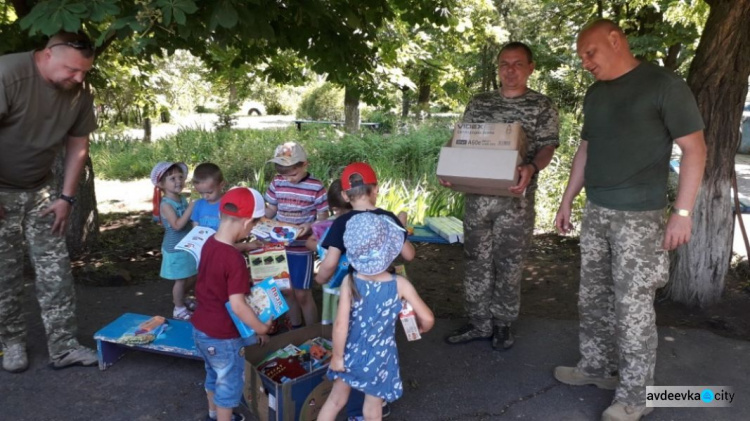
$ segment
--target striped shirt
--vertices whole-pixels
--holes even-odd
[[[265,195],[265,199],[269,204],[277,207],[277,220],[284,223],[299,224],[315,222],[317,213],[328,211],[328,207],[326,190],[321,181],[309,174],[298,183],[291,183],[285,180],[281,175],[277,175],[272,181]]]

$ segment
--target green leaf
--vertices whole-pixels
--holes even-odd
[[[216,18],[217,22],[224,28],[232,28],[237,25],[238,21],[238,15],[237,11],[231,3],[227,1],[220,3],[217,8],[212,18]]]
[[[357,29],[362,28],[362,23],[358,16],[352,11],[351,10],[347,10],[345,14],[345,20],[347,25],[351,28]]]
[[[111,16],[117,16],[120,12],[121,9],[113,2],[116,0],[111,0],[107,1],[101,1],[93,2],[91,8],[90,15],[90,19],[95,22],[100,22],[105,20]]]
[[[77,3],[73,3],[71,4],[66,4],[64,7],[69,13],[74,14],[80,15],[84,15],[88,14],[88,9],[85,4]]]
[[[127,17],[123,17],[119,18],[112,23],[110,27],[111,29],[118,30],[125,27],[130,25],[134,22],[137,22],[134,16],[128,16]]]
[[[172,10],[174,10],[170,7],[166,7],[162,8],[163,24],[168,27],[171,23],[172,19]]]
[[[30,35],[33,35],[40,31],[40,23],[47,20],[46,18],[51,12],[58,2],[52,1],[52,2],[36,4],[28,15],[21,19],[20,24],[21,28],[25,30],[30,28]]]
[[[78,15],[75,15],[66,11],[61,11],[60,16],[62,23],[63,29],[68,32],[76,32],[80,29],[81,25],[81,20]]]
[[[182,10],[178,9],[173,9],[174,16],[176,24],[183,25],[186,23],[186,16],[184,12]]]

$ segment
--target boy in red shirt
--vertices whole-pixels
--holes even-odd
[[[205,362],[206,374],[205,386],[209,408],[208,420],[229,421],[245,420],[243,416],[232,411],[240,403],[244,381],[244,361],[242,349],[245,344],[225,307],[225,302],[230,301],[233,312],[259,335],[264,335],[268,330],[270,323],[262,324],[244,298],[249,292],[249,273],[243,256],[233,245],[247,236],[264,212],[264,201],[261,195],[253,189],[238,187],[227,192],[220,200],[220,224],[217,233],[208,239],[202,249],[195,292],[199,304],[191,319],[194,329],[194,341]]]

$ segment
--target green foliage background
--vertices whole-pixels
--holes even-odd
[[[143,143],[112,135],[105,136],[91,145],[91,153],[95,172],[99,178],[126,180],[147,178],[154,164],[159,161],[185,161],[191,169],[203,162],[214,162],[220,166],[229,185],[246,185],[264,192],[274,174],[274,168],[267,163],[277,145],[289,141],[296,141],[303,145],[308,153],[311,173],[322,180],[326,185],[339,176],[344,167],[351,162],[365,161],[374,167],[380,182],[379,206],[394,212],[407,211],[412,223],[420,223],[428,216],[453,216],[463,218],[463,194],[441,187],[436,178],[436,167],[440,149],[451,136],[453,121],[445,120],[404,127],[401,133],[384,134],[368,130],[356,135],[343,134],[337,130],[313,128],[299,131],[292,127],[279,130],[231,130],[213,131],[188,129],[154,143]],[[577,146],[578,125],[570,114],[562,114],[561,145],[551,165],[541,173],[540,186],[537,196],[537,230],[549,231],[569,174],[569,167]],[[575,203],[579,210],[584,199],[580,196]]]

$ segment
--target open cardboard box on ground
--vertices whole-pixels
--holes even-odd
[[[527,147],[525,134],[520,123],[457,123],[452,139],[441,149],[437,169],[438,177],[451,183],[454,190],[469,193],[489,195],[520,197],[524,194],[514,194],[507,190],[518,182],[517,166],[524,162]]]
[[[309,339],[320,337],[332,339],[332,326],[316,324],[274,336],[263,346],[251,346],[245,348],[246,365],[245,370],[245,384],[243,392],[245,403],[254,414],[262,421],[272,420],[277,421],[311,421],[316,420],[319,412],[331,391],[332,383],[326,377],[328,365],[323,366],[309,373],[281,384],[275,382],[259,372],[257,368],[260,362],[270,353],[291,344],[299,346]]]

